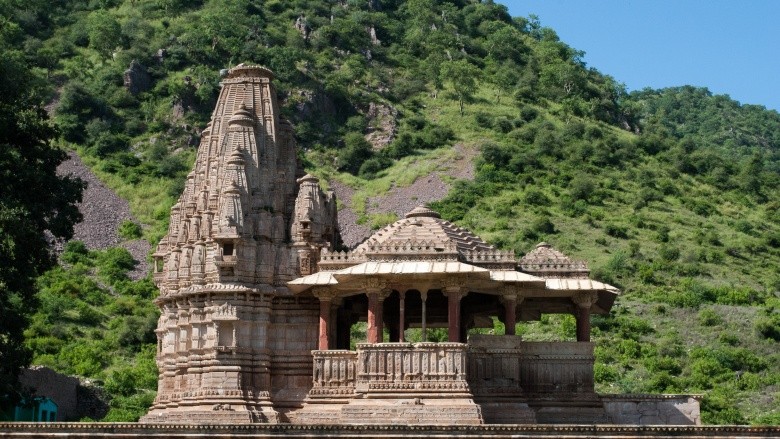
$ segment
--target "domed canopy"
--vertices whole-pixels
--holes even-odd
[[[559,251],[555,249],[549,244],[545,242],[541,242],[531,251],[521,258],[518,264],[521,271],[545,278],[580,278],[584,279],[588,278],[589,272],[587,264],[583,261],[576,261]]]
[[[472,280],[493,286],[504,283],[532,283],[543,289],[544,280],[515,270],[517,262],[513,252],[497,250],[469,231],[440,218],[438,213],[425,206],[418,206],[399,220],[378,231],[351,252],[322,252],[319,264],[320,273],[298,279],[287,284],[294,291],[299,292],[311,287],[339,284],[344,287],[356,277],[389,276],[400,278],[428,279],[441,281],[446,278],[459,277],[468,277]],[[495,274],[499,272],[508,272],[511,276]]]
[[[392,259],[400,258],[404,252],[415,250],[417,255],[421,252],[437,255],[440,259],[455,260],[481,265],[490,261],[500,262],[487,256],[500,256],[501,261],[510,269],[514,268],[515,260],[513,252],[500,252],[469,231],[442,219],[438,213],[425,206],[418,206],[399,220],[378,231],[357,247],[352,253],[364,253],[369,260],[385,259],[391,253],[396,256]]]

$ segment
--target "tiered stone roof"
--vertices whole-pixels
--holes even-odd
[[[441,218],[438,213],[425,206],[418,206],[399,220],[378,231],[353,250],[349,252],[323,252],[319,266],[321,270],[336,270],[364,262],[371,261],[457,261],[485,268],[513,270],[516,262],[513,252],[498,250],[469,231]]]
[[[555,249],[549,244],[545,242],[541,242],[531,251],[521,258],[518,264],[518,268],[522,271],[543,278],[576,278],[587,279],[590,272],[587,264],[583,261],[572,260],[570,257]]]

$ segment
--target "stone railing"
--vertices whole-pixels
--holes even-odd
[[[356,352],[343,350],[313,351],[314,365],[313,387],[309,395],[351,395],[355,393],[417,393],[436,392],[440,393],[465,392],[486,396],[529,397],[536,395],[594,395],[593,370],[593,344],[581,342],[522,342],[520,337],[502,336],[471,336],[469,344],[455,343],[394,343],[358,344]]]
[[[468,392],[466,380],[466,345],[461,343],[380,343],[378,344],[358,344],[358,371],[356,388],[358,392],[379,392],[386,391],[415,393],[420,392]]]
[[[362,263],[367,261],[364,253],[360,252],[351,252],[337,251],[333,252],[323,249],[320,254],[320,258],[318,262],[318,266],[321,271],[333,271]]]
[[[358,355],[355,351],[339,350],[326,350],[324,351],[313,351],[313,387],[309,395],[350,395],[354,394],[357,366],[357,359]]]
[[[583,395],[594,394],[593,369],[593,343],[577,342],[524,342],[517,336],[470,336],[468,358],[469,383],[475,395],[491,395],[502,394],[512,396],[541,394],[548,395],[575,394]]]
[[[481,266],[488,266],[492,267],[513,269],[517,262],[513,251],[492,250],[488,251],[483,250],[481,251],[470,251],[464,252],[465,261],[471,263]]]

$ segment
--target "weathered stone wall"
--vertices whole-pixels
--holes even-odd
[[[108,406],[102,394],[102,389],[89,385],[83,385],[78,378],[61,374],[47,367],[41,366],[34,366],[28,369],[24,369],[20,375],[20,382],[25,386],[34,389],[35,395],[49,397],[58,405],[57,421],[76,421],[86,417],[101,419],[108,411]]]
[[[700,410],[699,402],[695,397],[686,395],[603,395],[602,399],[604,407],[614,424],[649,425],[701,425]]]

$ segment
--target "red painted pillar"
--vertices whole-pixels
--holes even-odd
[[[328,350],[329,348],[330,320],[331,314],[331,303],[330,298],[324,298],[320,298],[319,330],[319,350]]]
[[[517,302],[516,298],[512,297],[513,298],[506,298],[504,303],[505,309],[505,335],[516,335],[516,308]]]
[[[460,292],[450,292],[447,294],[448,300],[448,342],[459,342],[460,330],[460,301],[462,296]]]
[[[399,328],[398,341],[400,342],[404,342],[405,322],[405,291],[399,291],[399,325],[398,323]]]
[[[590,309],[598,301],[598,294],[592,291],[573,295],[572,300],[575,305],[576,331],[577,341],[584,342],[590,342]]]
[[[368,319],[367,338],[368,343],[379,343],[381,340],[381,304],[379,300],[379,292],[367,292],[368,300]]]
[[[590,332],[591,328],[590,321],[590,311],[589,307],[577,306],[576,309],[576,333],[578,342],[590,342]]]

